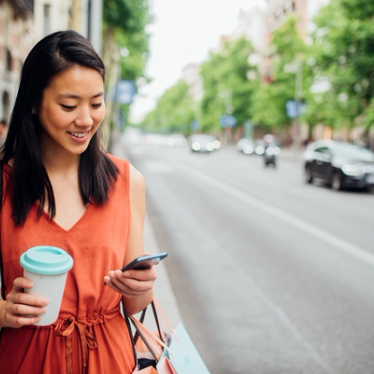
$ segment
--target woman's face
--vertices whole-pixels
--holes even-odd
[[[41,139],[41,147],[44,154],[52,155],[56,155],[60,152],[79,155],[85,151],[91,139],[99,127],[105,115],[104,92],[104,85],[102,76],[96,70],[79,66],[75,66],[67,69],[55,76],[50,84],[43,92],[43,97],[40,106],[37,111],[38,118],[42,126]]]

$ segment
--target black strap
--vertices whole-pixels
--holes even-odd
[[[156,324],[160,339],[163,343],[165,343],[162,332],[161,333],[161,328],[155,305],[153,301],[149,304],[152,306],[153,316]],[[139,319],[139,322],[143,324],[148,306],[144,308],[141,315]],[[136,332],[134,336],[134,343],[135,345],[139,337],[138,329]]]
[[[138,333],[140,337],[148,349],[149,351],[157,362],[158,362],[157,356],[144,336],[141,331],[138,330],[136,325],[135,322],[130,319],[130,320],[134,326]]]
[[[130,320],[126,313],[124,311],[124,306],[123,308],[123,312],[124,318],[126,322],[128,331],[132,345],[133,356],[134,358],[135,366],[134,371],[138,364],[138,360],[135,348],[135,345],[133,336],[130,322],[128,321]],[[122,305],[123,307],[123,303],[122,301]]]
[[[150,346],[143,334],[138,330],[136,325],[128,316],[125,311],[123,303],[122,305],[123,314],[127,324],[132,344],[133,355],[136,363],[140,368],[142,365],[142,359],[139,359],[136,352],[135,345],[140,336],[141,338],[151,354],[154,358],[155,363],[159,362],[158,361],[155,353]],[[155,306],[153,301],[149,304],[151,304],[153,313],[159,334],[162,341],[163,341],[161,332],[161,328],[159,322],[159,320]],[[140,324],[144,322],[145,317],[148,306],[146,306],[142,311],[139,320]],[[135,333],[134,335],[132,334],[131,323],[134,325]],[[145,363],[144,366],[145,367],[149,366],[149,363]],[[151,362],[153,360],[147,360]]]

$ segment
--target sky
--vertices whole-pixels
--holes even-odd
[[[180,79],[183,68],[190,63],[200,63],[208,59],[209,50],[218,46],[221,35],[227,35],[233,32],[238,22],[238,17],[241,9],[248,10],[255,6],[265,8],[265,0],[150,0],[151,10],[154,20],[147,30],[150,35],[150,57],[147,64],[146,71],[147,76],[151,78],[152,82],[140,88],[139,94],[135,96],[130,112],[130,120],[136,123],[142,119],[144,115],[155,107],[157,99]]]

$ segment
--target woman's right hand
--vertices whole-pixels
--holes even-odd
[[[40,320],[40,316],[46,312],[46,308],[48,301],[45,297],[32,295],[24,292],[22,290],[32,288],[33,282],[27,278],[19,277],[14,280],[11,292],[6,297],[6,301],[2,300],[2,318],[0,318],[1,327],[7,327],[18,328],[27,325],[31,325],[36,323]]]

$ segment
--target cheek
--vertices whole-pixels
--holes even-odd
[[[96,123],[99,124],[101,123],[105,116],[106,110],[104,105],[103,107],[97,110],[97,112],[95,112],[94,118]]]
[[[41,124],[44,129],[51,129],[49,130],[55,129],[62,128],[67,120],[64,115],[62,115],[58,113],[54,110],[45,109],[42,114],[42,115],[39,116],[39,120]]]

